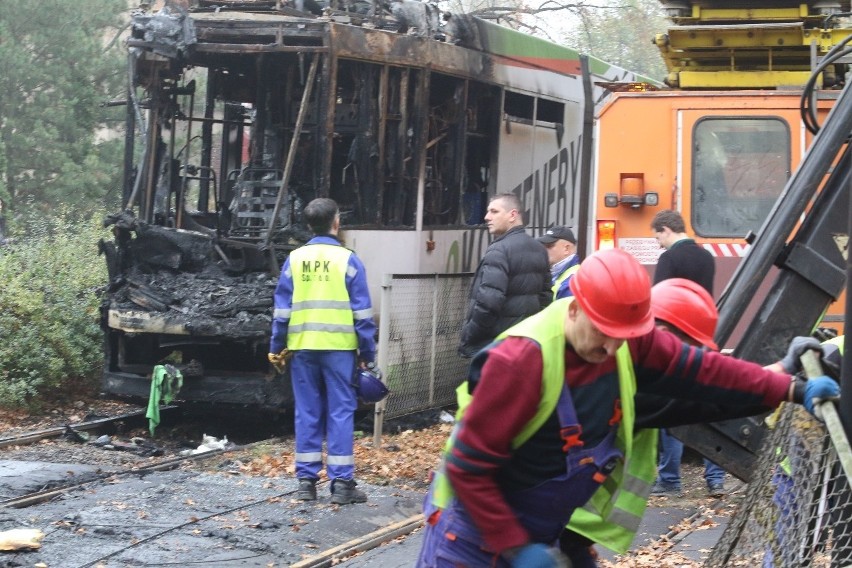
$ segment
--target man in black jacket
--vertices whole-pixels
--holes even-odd
[[[552,296],[548,257],[545,247],[525,232],[520,200],[515,194],[505,193],[494,196],[489,203],[485,218],[489,232],[494,238],[482,257],[473,280],[467,314],[461,332],[459,355],[469,358],[489,343],[500,333],[525,318],[538,312],[550,303]]]
[[[654,275],[654,284],[672,278],[684,278],[699,284],[712,295],[715,272],[715,262],[712,254],[698,244],[687,235],[684,220],[680,213],[672,210],[664,210],[657,213],[651,222],[651,227],[659,244],[667,250],[660,256]],[[660,430],[660,452],[659,475],[652,494],[659,495],[681,495],[681,462],[683,451],[683,443],[671,435],[666,428]],[[724,482],[725,472],[721,467],[709,460],[705,459],[705,478],[709,496],[720,497],[725,494]]]
[[[666,251],[660,256],[654,275],[654,284],[670,278],[685,278],[693,281],[705,288],[712,296],[715,271],[715,265],[713,255],[687,235],[684,220],[680,213],[672,210],[664,210],[657,213],[652,221],[651,226],[657,241]]]

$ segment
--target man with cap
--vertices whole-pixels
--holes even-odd
[[[562,299],[507,330],[473,359],[468,382],[458,389],[463,412],[448,443],[441,468],[436,472],[424,507],[427,523],[418,566],[556,567],[565,564],[553,546],[575,509],[584,505],[617,466],[623,455],[616,442],[616,433],[622,421],[632,419],[623,412],[619,381],[632,380],[637,391],[685,399],[774,407],[786,400],[802,402],[813,412],[813,399],[836,397],[840,388],[828,377],[793,383],[789,375],[771,372],[755,364],[692,347],[669,332],[655,329],[650,303],[650,280],[644,268],[628,253],[617,249],[597,252],[586,259],[569,283],[575,297]]]
[[[572,295],[569,284],[570,277],[579,269],[579,258],[577,254],[576,238],[571,228],[566,226],[554,226],[549,229],[541,236],[536,239],[546,247],[550,266],[554,299],[568,297]]]

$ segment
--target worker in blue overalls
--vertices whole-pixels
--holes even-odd
[[[318,197],[304,208],[304,218],[315,235],[307,244],[294,250],[285,261],[274,296],[274,309],[269,359],[279,369],[292,353],[291,378],[295,401],[296,473],[300,485],[295,498],[307,501],[316,500],[316,485],[322,465],[323,439],[327,436],[327,474],[331,481],[331,502],[337,504],[365,502],[367,495],[357,488],[354,479],[353,432],[357,396],[352,380],[356,367],[369,368],[375,364],[375,329],[365,267],[354,252],[342,246],[337,238],[340,222],[338,206],[332,199]]]

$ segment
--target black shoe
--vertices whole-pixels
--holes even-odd
[[[708,484],[708,496],[715,498],[720,498],[726,495],[726,491],[723,483],[715,483],[711,484]]]
[[[334,479],[331,485],[331,504],[341,504],[362,503],[367,501],[367,495],[362,491],[356,489],[356,483],[354,480]]]
[[[296,499],[303,501],[313,501],[317,499],[316,484],[317,479],[307,478],[299,478],[299,487],[296,493]]]
[[[683,497],[683,492],[680,486],[657,482],[653,486],[650,495],[655,496],[678,497]]]

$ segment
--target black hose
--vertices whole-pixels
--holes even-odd
[[[847,55],[852,54],[852,47],[849,48],[845,47],[852,39],[852,35],[850,35],[831,49],[822,60],[813,72],[804,87],[800,102],[800,113],[803,121],[806,127],[812,134],[816,134],[820,130],[815,109],[811,107],[810,102],[815,86],[820,75],[829,65],[833,65],[837,60]]]

